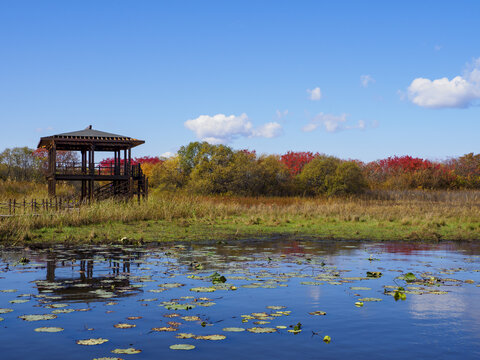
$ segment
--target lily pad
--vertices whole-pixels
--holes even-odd
[[[116,349],[111,351],[112,353],[119,354],[137,354],[142,352],[143,351],[138,349],[132,348],[128,348],[124,349]]]
[[[164,305],[165,309],[170,310],[189,310],[194,308],[195,306],[196,305],[188,304],[166,304],[168,305]]]
[[[157,332],[171,332],[179,330],[175,327],[170,326],[168,327],[159,327],[153,328],[150,330]]]
[[[217,290],[215,287],[193,287],[195,288],[191,288],[190,291],[197,292],[213,292]]]
[[[379,302],[383,300],[379,298],[367,297],[369,298],[363,298],[357,300],[360,302]]]
[[[316,311],[312,312],[309,312],[310,315],[314,315],[321,316],[326,315],[326,312],[322,311]]]
[[[164,317],[169,318],[179,317],[182,315],[175,313],[170,313],[172,314],[167,314],[163,315]]]
[[[18,317],[26,321],[32,321],[49,320],[56,319],[57,317],[57,315],[53,314],[41,314],[37,315],[22,315]]]
[[[95,345],[99,345],[109,341],[108,339],[100,338],[90,338],[92,339],[77,340],[76,343],[80,345],[91,346]]]
[[[0,308],[0,314],[4,314],[8,313],[13,312],[13,309],[5,308]]]
[[[57,304],[52,304],[45,306],[48,308],[62,308],[70,306],[67,304],[63,304],[59,303]]]
[[[34,329],[34,331],[39,332],[44,332],[51,333],[60,332],[64,330],[64,328],[58,327],[41,327]]]
[[[215,334],[213,335],[204,335],[196,336],[195,339],[200,340],[209,340],[214,341],[223,340],[227,337],[224,335]]]
[[[178,283],[162,283],[164,284],[159,284],[158,287],[167,288],[165,289],[176,288],[181,287],[185,285],[186,284]]]
[[[276,328],[264,327],[254,327],[252,328],[247,328],[247,331],[254,333],[272,333],[277,331],[277,329]]]
[[[119,324],[115,324],[114,327],[120,329],[126,329],[136,327],[136,325],[135,324],[121,323],[117,323]]]
[[[370,278],[379,278],[383,275],[382,274],[381,272],[374,271],[370,272],[372,271],[367,271],[366,274],[367,277]]]
[[[408,282],[413,281],[415,281],[417,279],[415,275],[413,273],[409,272],[410,273],[406,273],[403,277],[404,280]]]
[[[173,350],[190,350],[195,349],[195,346],[190,344],[173,344],[175,345],[171,345],[169,348]]]
[[[53,314],[62,314],[75,312],[75,310],[73,309],[57,309],[52,311]]]
[[[226,332],[241,332],[245,331],[245,328],[235,327],[228,327],[221,329]]]
[[[354,286],[349,288],[352,290],[357,291],[364,291],[371,290],[371,288],[367,287],[356,287]]]
[[[23,299],[15,299],[17,300],[13,300],[9,301],[10,303],[15,304],[19,304],[28,302],[31,300]]]

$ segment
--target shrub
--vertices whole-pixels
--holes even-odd
[[[359,165],[352,161],[340,163],[336,168],[334,176],[328,178],[327,188],[327,193],[331,195],[357,194],[361,193],[367,189],[367,183],[364,177],[361,169]]]
[[[338,166],[340,165],[340,161],[338,158],[325,156],[318,156],[306,165],[304,167],[299,176],[301,186],[305,194],[314,195],[326,194],[332,181]]]
[[[157,187],[163,190],[175,190],[183,187],[186,183],[187,179],[181,170],[179,156],[169,158],[163,162],[155,164],[151,172],[151,176],[149,179],[149,183],[151,187]]]

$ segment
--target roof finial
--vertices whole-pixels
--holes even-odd
[[[86,128],[88,129],[92,129],[92,125],[90,125]]]

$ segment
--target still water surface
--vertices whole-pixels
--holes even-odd
[[[173,358],[178,359],[382,359],[480,359],[480,245],[473,243],[449,243],[431,244],[392,242],[318,242],[312,241],[264,240],[233,243],[183,244],[137,248],[102,246],[68,248],[58,247],[46,250],[2,249],[0,264],[0,346],[0,359],[94,359],[98,358],[149,359]],[[173,344],[194,345],[192,350],[171,350]],[[98,338],[98,345],[81,345],[76,342]],[[48,320],[39,320],[23,315],[47,315]],[[399,294],[406,300],[395,300],[394,293],[401,287]],[[403,276],[410,273],[416,277],[407,282]],[[28,264],[19,263],[22,257],[30,259]],[[137,354],[121,353],[126,349]],[[324,341],[325,336],[332,338],[329,343]]]

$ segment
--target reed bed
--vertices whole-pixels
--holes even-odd
[[[83,227],[91,225],[119,223],[126,224],[140,224],[146,221],[160,221],[166,223],[174,223],[205,224],[223,226],[233,226],[242,231],[259,230],[280,231],[302,231],[301,226],[307,232],[319,229],[320,224],[327,224],[341,235],[342,227],[345,227],[345,237],[351,236],[351,231],[367,226],[380,229],[383,227],[403,229],[410,232],[446,235],[448,229],[448,238],[480,238],[480,192],[424,192],[396,193],[373,196],[366,195],[347,198],[255,197],[200,196],[184,194],[159,193],[140,203],[135,202],[104,201],[65,211],[47,211],[34,215],[23,215],[0,219],[0,239],[6,242],[27,239],[38,229],[60,229],[66,227]]]

